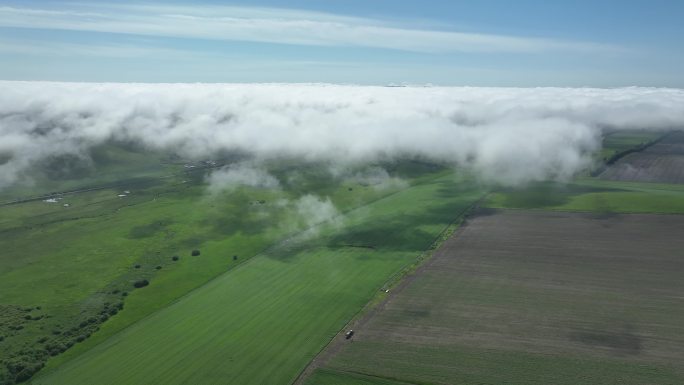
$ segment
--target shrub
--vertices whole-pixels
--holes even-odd
[[[46,344],[46,349],[49,354],[49,355],[54,356],[66,350],[68,348],[64,345],[59,343],[51,343],[47,345]]]
[[[200,250],[194,249],[196,250],[192,250],[191,255],[194,256],[199,256],[200,254]]]
[[[30,378],[43,367],[43,363],[32,363],[29,365],[21,371],[16,375],[15,380],[17,383],[25,381],[29,379]]]
[[[76,339],[77,342],[81,342],[85,340],[87,337],[84,335],[79,335]]]
[[[174,261],[178,261],[179,260],[179,256],[173,256],[172,259]]]
[[[236,255],[235,256],[234,254],[233,259],[235,262],[238,258],[238,256]]]
[[[54,330],[53,329],[52,334],[56,335],[60,335],[61,333],[61,331],[59,330]]]
[[[116,289],[112,291],[111,294],[117,294],[121,291],[118,289]]]
[[[141,265],[140,264],[137,264],[133,267],[137,269],[141,268]]]
[[[128,292],[123,291],[121,295],[124,297],[128,296]]]
[[[154,268],[157,270],[161,270],[162,268],[163,267],[159,265]]]
[[[137,288],[141,288],[149,285],[149,281],[145,279],[134,282],[134,287]]]

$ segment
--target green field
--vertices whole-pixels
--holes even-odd
[[[502,189],[490,194],[485,205],[494,208],[521,209],[536,209],[570,211],[588,211],[608,214],[613,213],[649,213],[680,214],[684,213],[684,185],[606,181],[590,178],[585,178],[569,183],[541,182],[521,188]]]
[[[227,382],[244,384],[285,383],[292,381],[308,362],[366,302],[372,298],[388,277],[411,262],[432,243],[437,235],[482,193],[469,182],[448,173],[430,182],[424,182],[350,212],[344,218],[341,225],[322,228],[315,237],[297,237],[256,257],[196,290],[173,304],[116,334],[94,348],[38,378],[34,383],[69,384],[79,381],[102,384],[151,383],[223,383]]]
[[[201,161],[187,161],[198,166],[187,170],[180,159],[170,163],[166,155],[136,152],[127,147],[113,146],[98,149],[94,169],[81,178],[79,172],[64,170],[50,178],[37,175],[29,198],[52,191],[80,191],[0,206],[0,341],[0,383],[13,383],[16,378],[26,378],[47,363],[47,369],[55,368],[91,349],[126,327],[169,305],[185,294],[239,265],[284,239],[305,230],[311,223],[296,209],[297,200],[309,193],[328,198],[340,213],[361,207],[413,185],[420,185],[450,173],[439,166],[411,161],[378,164],[404,183],[379,187],[344,178],[333,178],[324,166],[290,159],[263,166],[283,181],[280,189],[244,188],[213,194],[208,191],[205,176],[209,171]],[[4,196],[15,196],[25,188],[20,186],[6,191]],[[149,286],[137,289],[133,283],[144,280],[150,282]],[[201,256],[190,256],[193,249],[201,250]],[[49,197],[58,198],[57,202],[44,202]],[[82,166],[71,164],[78,171]],[[134,178],[117,179],[127,175]]]

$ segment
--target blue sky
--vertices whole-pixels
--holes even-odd
[[[115,2],[83,1],[0,1],[0,79],[11,80],[109,81],[116,82],[319,82],[373,84],[395,83],[485,86],[593,86],[598,87],[635,86],[684,87],[684,22],[684,0],[629,1],[597,0],[590,1],[492,0],[465,1],[339,0],[275,0],[240,2],[203,1]]]

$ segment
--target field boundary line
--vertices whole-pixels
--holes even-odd
[[[602,216],[604,217],[608,215],[612,216],[619,215],[647,215],[670,216],[684,216],[684,212],[679,213],[673,212],[643,211],[622,211],[604,212],[588,210],[573,210],[569,209],[543,208],[529,208],[507,207],[485,206],[481,208],[485,209],[507,211],[520,211],[543,212],[568,213],[589,214],[595,214],[597,217]]]
[[[358,311],[353,315],[340,331],[330,339],[291,383],[293,385],[302,385],[307,378],[317,369],[325,365],[344,345],[344,335],[347,330],[362,327],[378,312],[385,308],[388,302],[414,281],[419,272],[430,266],[435,252],[448,240],[464,230],[467,223],[467,217],[480,208],[480,204],[486,200],[490,193],[485,191],[477,200],[460,211],[433,240],[429,247],[418,255],[413,261],[402,267],[388,278],[380,287],[390,291],[387,296],[382,296],[382,292],[378,292]]]
[[[370,374],[358,371],[353,371],[337,369],[325,368],[324,370],[328,372],[332,372],[347,375],[351,377],[361,377],[378,379],[391,381],[392,382],[397,383],[397,385],[435,385],[437,384],[425,382],[408,382],[405,380],[392,377],[388,377]]]

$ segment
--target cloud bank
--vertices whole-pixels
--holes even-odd
[[[155,149],[170,149],[199,159],[218,151],[238,151],[262,160],[283,156],[355,164],[401,156],[414,156],[469,168],[485,179],[510,184],[535,180],[568,178],[589,165],[592,153],[600,147],[600,134],[606,129],[667,129],[684,127],[684,90],[673,89],[635,88],[609,89],[582,89],[545,88],[533,89],[494,88],[407,87],[403,88],[334,85],[254,84],[100,84],[32,82],[0,82],[0,188],[13,184],[27,168],[52,155],[69,154],[82,157],[90,147],[112,140],[131,141]]]

